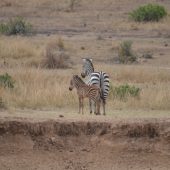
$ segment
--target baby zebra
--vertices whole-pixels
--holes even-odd
[[[92,85],[88,85],[84,82],[83,81],[78,75],[73,75],[72,79],[71,79],[69,88],[70,92],[74,87],[77,89],[77,93],[79,100],[79,114],[82,108],[82,114],[84,114],[83,109],[84,109],[83,100],[84,98],[88,98],[94,101],[95,105],[95,114],[100,114],[100,88],[96,86]],[[97,107],[97,113],[96,110],[96,105]]]

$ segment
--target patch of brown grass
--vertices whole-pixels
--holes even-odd
[[[3,99],[9,107],[24,108],[28,108],[35,109],[40,108],[78,108],[78,101],[76,91],[70,92],[68,89],[71,76],[76,73],[77,75],[80,71],[80,66],[75,69],[59,70],[51,70],[41,69],[25,68],[11,69],[1,70],[1,72],[7,72],[12,75],[16,82],[15,84],[15,88],[11,90],[4,89],[3,94]],[[134,109],[157,109],[166,110],[170,109],[170,104],[169,106],[170,98],[170,89],[169,85],[170,81],[166,76],[165,81],[161,81],[160,77],[157,72],[153,73],[148,72],[145,80],[145,76],[141,77],[143,79],[138,83],[136,83],[135,79],[128,80],[128,83],[132,84],[141,88],[141,94],[139,99],[133,98],[129,98],[127,102],[123,102],[117,99],[113,100],[112,94],[108,99],[107,104],[108,111],[114,109],[123,109],[127,108]],[[127,78],[125,75],[126,69],[123,69],[122,65],[119,71],[117,68],[117,74],[121,77],[120,81],[112,75],[113,71],[106,70],[111,76],[111,82],[113,86],[121,83],[127,82]],[[136,76],[140,81],[141,72],[136,72]],[[153,76],[153,80],[147,79],[149,74],[151,79]],[[134,71],[138,69],[138,67],[132,69]],[[155,79],[154,75],[159,77]],[[157,80],[157,83],[151,83]],[[103,64],[103,71],[105,67]],[[147,71],[146,68],[142,69]],[[77,110],[75,109],[75,113]]]
[[[69,57],[66,53],[64,49],[65,49],[63,40],[60,38],[59,37],[58,41],[53,41],[48,44],[47,45],[45,54],[45,58],[42,65],[43,65],[44,68],[48,68],[52,69],[59,68],[67,68],[69,67],[68,63]]]
[[[35,40],[30,40],[30,38],[17,36],[18,37],[9,37],[1,36],[0,43],[0,62],[1,66],[6,66],[11,67],[23,65],[34,66],[38,67],[39,64],[42,57],[41,57],[42,55],[44,46],[41,46],[34,41]]]
[[[98,71],[102,70],[108,73],[109,73],[110,77],[112,78],[113,82],[125,83],[129,83],[146,84],[153,84],[162,83],[166,83],[170,82],[170,70],[163,67],[161,68],[154,66],[150,66],[132,65],[111,65],[104,64],[100,65],[95,65],[95,70]]]
[[[64,70],[63,71],[61,70],[58,72],[52,70],[32,69],[28,69],[20,68],[20,69],[13,70],[15,69],[9,70],[8,70],[15,80],[16,81],[15,88],[11,90],[10,91],[6,89],[4,92],[3,97],[8,104],[10,106],[22,108],[31,108],[35,109],[36,108],[57,107],[63,107],[69,105],[74,104],[74,97],[73,93],[69,93],[68,86],[69,77],[68,73]]]
[[[170,77],[167,73],[166,71],[162,70],[157,70],[148,68],[148,69],[135,68],[135,70],[132,66],[132,68],[129,68],[121,70],[116,76],[117,81],[121,81],[124,82],[122,81],[137,83],[151,83],[155,84],[161,82],[168,82],[170,81]]]
[[[68,52],[64,49],[66,49],[65,44],[62,38],[57,36],[53,38],[43,37],[43,39],[35,37],[29,37],[15,36],[11,37],[1,36],[0,43],[0,62],[1,66],[4,65],[11,67],[15,67],[18,66],[23,65],[31,67],[39,67],[42,63],[42,59],[43,61],[43,65],[44,67],[53,68],[67,68],[68,66],[68,58],[69,60]]]

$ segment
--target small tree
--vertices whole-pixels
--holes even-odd
[[[120,63],[121,63],[125,64],[129,62],[131,63],[135,61],[136,61],[137,57],[136,56],[132,50],[132,41],[123,41],[120,45],[119,49],[118,50],[118,56]]]

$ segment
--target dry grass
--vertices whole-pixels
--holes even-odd
[[[120,100],[114,100],[113,102],[109,101],[109,105],[112,105],[113,108],[120,109],[128,109],[126,108],[135,109],[143,109],[160,110],[169,110],[170,108],[170,104],[169,106],[170,100],[170,95],[169,91],[170,89],[168,83],[164,84],[160,84],[153,86],[145,85],[147,86],[140,86],[142,90],[141,91],[140,98],[130,98],[129,97],[128,102],[118,101]]]
[[[29,58],[35,56],[37,56],[37,52],[36,49],[35,49],[33,44],[30,44],[30,42],[25,40],[20,40],[16,38],[17,39],[13,39],[5,40],[4,39],[0,41],[0,58],[7,59],[11,58],[16,59]]]
[[[75,89],[74,92],[69,92],[68,88],[70,79],[72,74],[79,73],[81,69],[79,66],[78,68],[67,70],[56,70],[33,69],[29,68],[25,69],[24,68],[12,69],[3,70],[3,72],[7,72],[13,76],[16,82],[15,84],[15,88],[11,90],[5,89],[3,91],[3,100],[7,103],[8,107],[37,109],[40,108],[75,108],[78,106],[78,102]],[[142,89],[140,99],[130,98],[126,103],[118,100],[119,99],[113,100],[111,93],[108,102],[108,106],[109,110],[114,109],[123,109],[127,108],[134,109],[157,109],[166,110],[170,109],[170,104],[169,106],[170,98],[170,89],[169,85],[170,81],[170,75],[168,71],[163,73],[169,75],[163,79],[158,73],[160,72],[152,72],[154,73],[148,71],[147,75],[140,78],[143,79],[139,82],[134,81],[135,79],[127,81],[126,73],[126,69],[121,70],[122,66],[121,66],[119,71],[117,68],[117,72],[121,77],[121,81],[117,80],[114,76],[115,75],[111,76],[111,81],[113,86],[127,82],[131,84],[134,84]],[[141,70],[146,71],[146,67],[138,71],[138,67],[133,67],[133,72],[131,72],[131,77],[134,72],[136,77],[140,77],[141,75]],[[111,74],[113,68],[109,67],[110,68],[106,70]],[[154,83],[156,79],[157,83]],[[151,78],[149,80],[148,76]],[[105,68],[105,65],[102,66]]]
[[[74,104],[73,96],[70,92],[69,94],[68,86],[69,76],[67,72],[68,71],[63,70],[57,71],[53,71],[37,69],[28,69],[20,68],[20,69],[13,70],[15,69],[8,70],[8,71],[14,78],[16,82],[15,84],[15,88],[12,90],[4,89],[3,96],[4,96],[4,100],[8,103],[8,106],[12,106],[22,108],[31,108],[35,109],[36,108],[57,107],[63,107],[65,106]]]
[[[141,1],[131,0],[132,1],[124,0],[115,1],[109,0],[104,1],[98,0],[83,0],[78,4],[73,12],[67,12],[70,1],[54,0],[4,0],[0,2],[0,16],[3,21],[13,16],[23,16],[32,24],[37,31],[48,33],[52,30],[59,30],[64,34],[61,39],[59,34],[46,36],[46,34],[29,37],[8,37],[0,36],[0,63],[3,67],[0,72],[3,73],[7,72],[13,76],[16,82],[14,90],[1,89],[0,94],[8,107],[37,109],[38,108],[75,108],[75,112],[78,104],[76,93],[68,91],[68,83],[73,73],[79,74],[81,71],[81,58],[86,56],[94,58],[95,70],[102,70],[110,74],[112,86],[127,83],[132,84],[142,89],[140,99],[136,99],[130,98],[126,103],[118,100],[113,100],[111,94],[108,101],[108,107],[110,111],[114,109],[140,109],[159,109],[166,110],[170,109],[170,70],[159,69],[152,66],[170,67],[170,56],[169,39],[165,38],[169,36],[170,16],[158,23],[136,23],[129,20],[128,16],[128,12],[142,4],[150,2],[158,2],[164,5],[169,11],[170,5],[167,1],[145,0]],[[66,49],[75,65],[72,69],[62,70],[55,70],[37,69],[44,57],[47,44],[54,41],[59,41],[57,47]],[[153,52],[153,59],[139,65],[126,66],[113,64],[113,58],[117,56],[117,49],[120,42],[128,39],[132,40],[134,51],[140,56],[145,52]],[[156,36],[159,38],[147,38]],[[96,38],[101,36],[100,41]]]
[[[107,53],[108,56],[114,52],[110,48],[119,44],[119,41],[112,45],[112,41],[103,40],[99,42],[91,38],[91,42],[87,39],[64,39],[64,48],[71,54],[71,58],[76,64],[72,69],[62,70],[55,70],[37,69],[32,67],[32,63],[36,62],[37,65],[41,63],[46,46],[48,44],[55,41],[57,46],[59,36],[49,37],[45,37],[2,37],[0,44],[3,46],[0,57],[5,58],[12,67],[5,67],[1,69],[1,73],[7,72],[14,77],[16,82],[14,90],[2,89],[1,91],[1,95],[9,108],[28,108],[32,109],[45,108],[73,108],[77,111],[78,102],[76,92],[69,92],[68,89],[70,78],[73,74],[80,74],[81,70],[81,57],[86,56],[86,54],[95,54],[93,58],[95,66],[95,70],[102,70],[108,73],[111,78],[111,84],[114,86],[126,83],[134,85],[142,89],[140,99],[136,99],[130,98],[126,103],[118,100],[114,100],[111,94],[108,101],[108,106],[109,110],[118,109],[128,109],[126,108],[135,109],[157,109],[166,110],[170,109],[170,89],[169,85],[170,81],[170,70],[166,70],[144,65],[114,65],[110,63],[104,63],[100,61]],[[151,42],[142,40],[137,42],[140,46],[135,46],[135,49],[142,50],[149,47],[145,43],[149,44]],[[149,48],[153,48],[159,47],[161,42],[156,42]],[[23,62],[27,63],[27,67],[22,65]],[[86,49],[81,50],[82,45],[84,45]],[[112,55],[104,60],[110,60]],[[18,64],[17,68],[13,62]],[[24,50],[24,53],[20,52]],[[166,50],[161,47],[164,51]]]
[[[69,58],[70,57],[66,54],[65,49],[64,43],[62,39],[60,38],[59,37],[58,41],[53,41],[48,44],[47,45],[46,47],[45,58],[42,64],[42,67],[51,69],[60,68],[68,68],[69,66],[68,62]]]
[[[5,36],[1,36],[0,43],[0,62],[2,66],[4,64],[9,66],[9,67],[13,66],[22,65],[20,64],[37,65],[40,61],[41,57],[43,53],[43,48],[34,41],[30,41],[30,38],[22,37],[24,38],[17,36],[19,37],[10,37],[6,38]]]
[[[53,52],[59,54],[58,52],[64,51],[66,47],[65,46],[64,42],[61,38],[57,36],[48,38],[38,39],[35,37],[29,37],[13,36],[11,37],[1,36],[0,43],[0,64],[3,65],[4,63],[10,67],[14,67],[22,65],[29,66],[34,66],[38,67],[41,63],[45,56],[47,57],[48,52],[52,53],[53,55]],[[62,60],[64,57],[61,60],[60,62],[64,62]],[[65,52],[65,56],[66,58],[66,54]]]

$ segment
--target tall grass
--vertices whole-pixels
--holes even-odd
[[[14,59],[18,66],[16,67],[4,67],[0,69],[0,74],[8,73],[15,80],[15,85],[13,89],[0,89],[0,97],[5,104],[5,106],[11,107],[36,109],[43,108],[74,108],[78,106],[78,102],[75,90],[73,92],[69,92],[68,88],[70,79],[73,74],[80,74],[82,67],[80,63],[81,61],[80,56],[82,56],[82,50],[78,51],[77,47],[79,41],[75,42],[75,47],[73,49],[73,42],[68,43],[64,43],[64,49],[71,53],[71,59],[75,61],[76,65],[71,69],[64,70],[64,69],[51,70],[47,69],[40,69],[32,67],[26,67],[21,63],[26,62],[30,63],[35,62],[39,63],[43,60],[46,45],[52,41],[50,37],[42,38],[37,37],[33,38],[25,37],[8,37],[8,39],[2,35],[0,42],[0,65],[4,59],[11,64]],[[134,98],[130,98],[125,102],[113,98],[112,94],[108,97],[107,106],[110,109],[128,108],[135,109],[141,108],[142,109],[161,109],[166,110],[170,109],[170,70],[162,70],[153,67],[133,65],[115,65],[95,62],[95,63],[95,70],[98,71],[102,70],[108,73],[111,79],[111,82],[114,87],[127,83],[132,86],[139,87],[141,90],[139,99]],[[60,41],[60,49],[63,47]],[[56,36],[54,40],[58,39]]]
[[[6,39],[2,37],[0,41],[0,58],[5,59],[27,59],[35,56],[38,57],[39,57],[41,52],[38,50],[34,43],[30,42],[29,39],[22,39],[19,37],[13,38]]]
[[[16,87],[11,91],[7,90],[4,93],[4,97],[9,106],[11,106],[23,108],[31,108],[36,109],[34,108],[59,107],[65,107],[63,106],[74,104],[73,100],[71,99],[74,99],[73,93],[69,93],[68,87],[69,77],[67,73],[64,70],[60,72],[60,74],[54,71],[50,71],[39,69],[25,69],[21,68],[14,70],[10,70],[11,73],[15,79],[16,83]],[[62,76],[60,75],[62,72]]]
[[[66,70],[54,70],[38,69],[28,68],[8,69],[8,72],[14,78],[15,82],[15,86],[13,90],[3,89],[2,96],[3,101],[7,104],[8,107],[25,108],[35,109],[44,108],[67,108],[78,107],[78,101],[76,91],[70,92],[68,89],[70,79],[73,74],[78,73],[81,68],[79,66],[78,68]],[[113,99],[111,92],[107,102],[107,107],[111,109],[127,108],[136,109],[159,109],[166,110],[170,109],[170,85],[169,87],[170,79],[170,74],[167,74],[169,72],[165,72],[168,76],[161,79],[161,75],[159,75],[159,72],[151,72],[145,68],[143,68],[143,71],[148,71],[148,75],[142,77],[142,81],[138,82],[134,81],[134,79],[129,80],[130,84],[139,86],[141,90],[139,99],[134,98],[130,98],[125,102],[118,99]],[[126,70],[121,67],[120,70],[117,70],[117,74],[122,78],[119,81],[115,76],[111,76],[111,82],[113,86],[119,85],[123,82],[127,82]],[[135,72],[136,77],[141,77],[141,72],[137,70],[139,68],[134,66],[132,74]],[[109,74],[113,73],[111,68],[107,70]],[[6,72],[7,70],[1,70],[1,71]],[[152,80],[148,79],[149,76]],[[154,83],[156,79],[157,83]],[[137,79],[140,80],[140,78]]]

